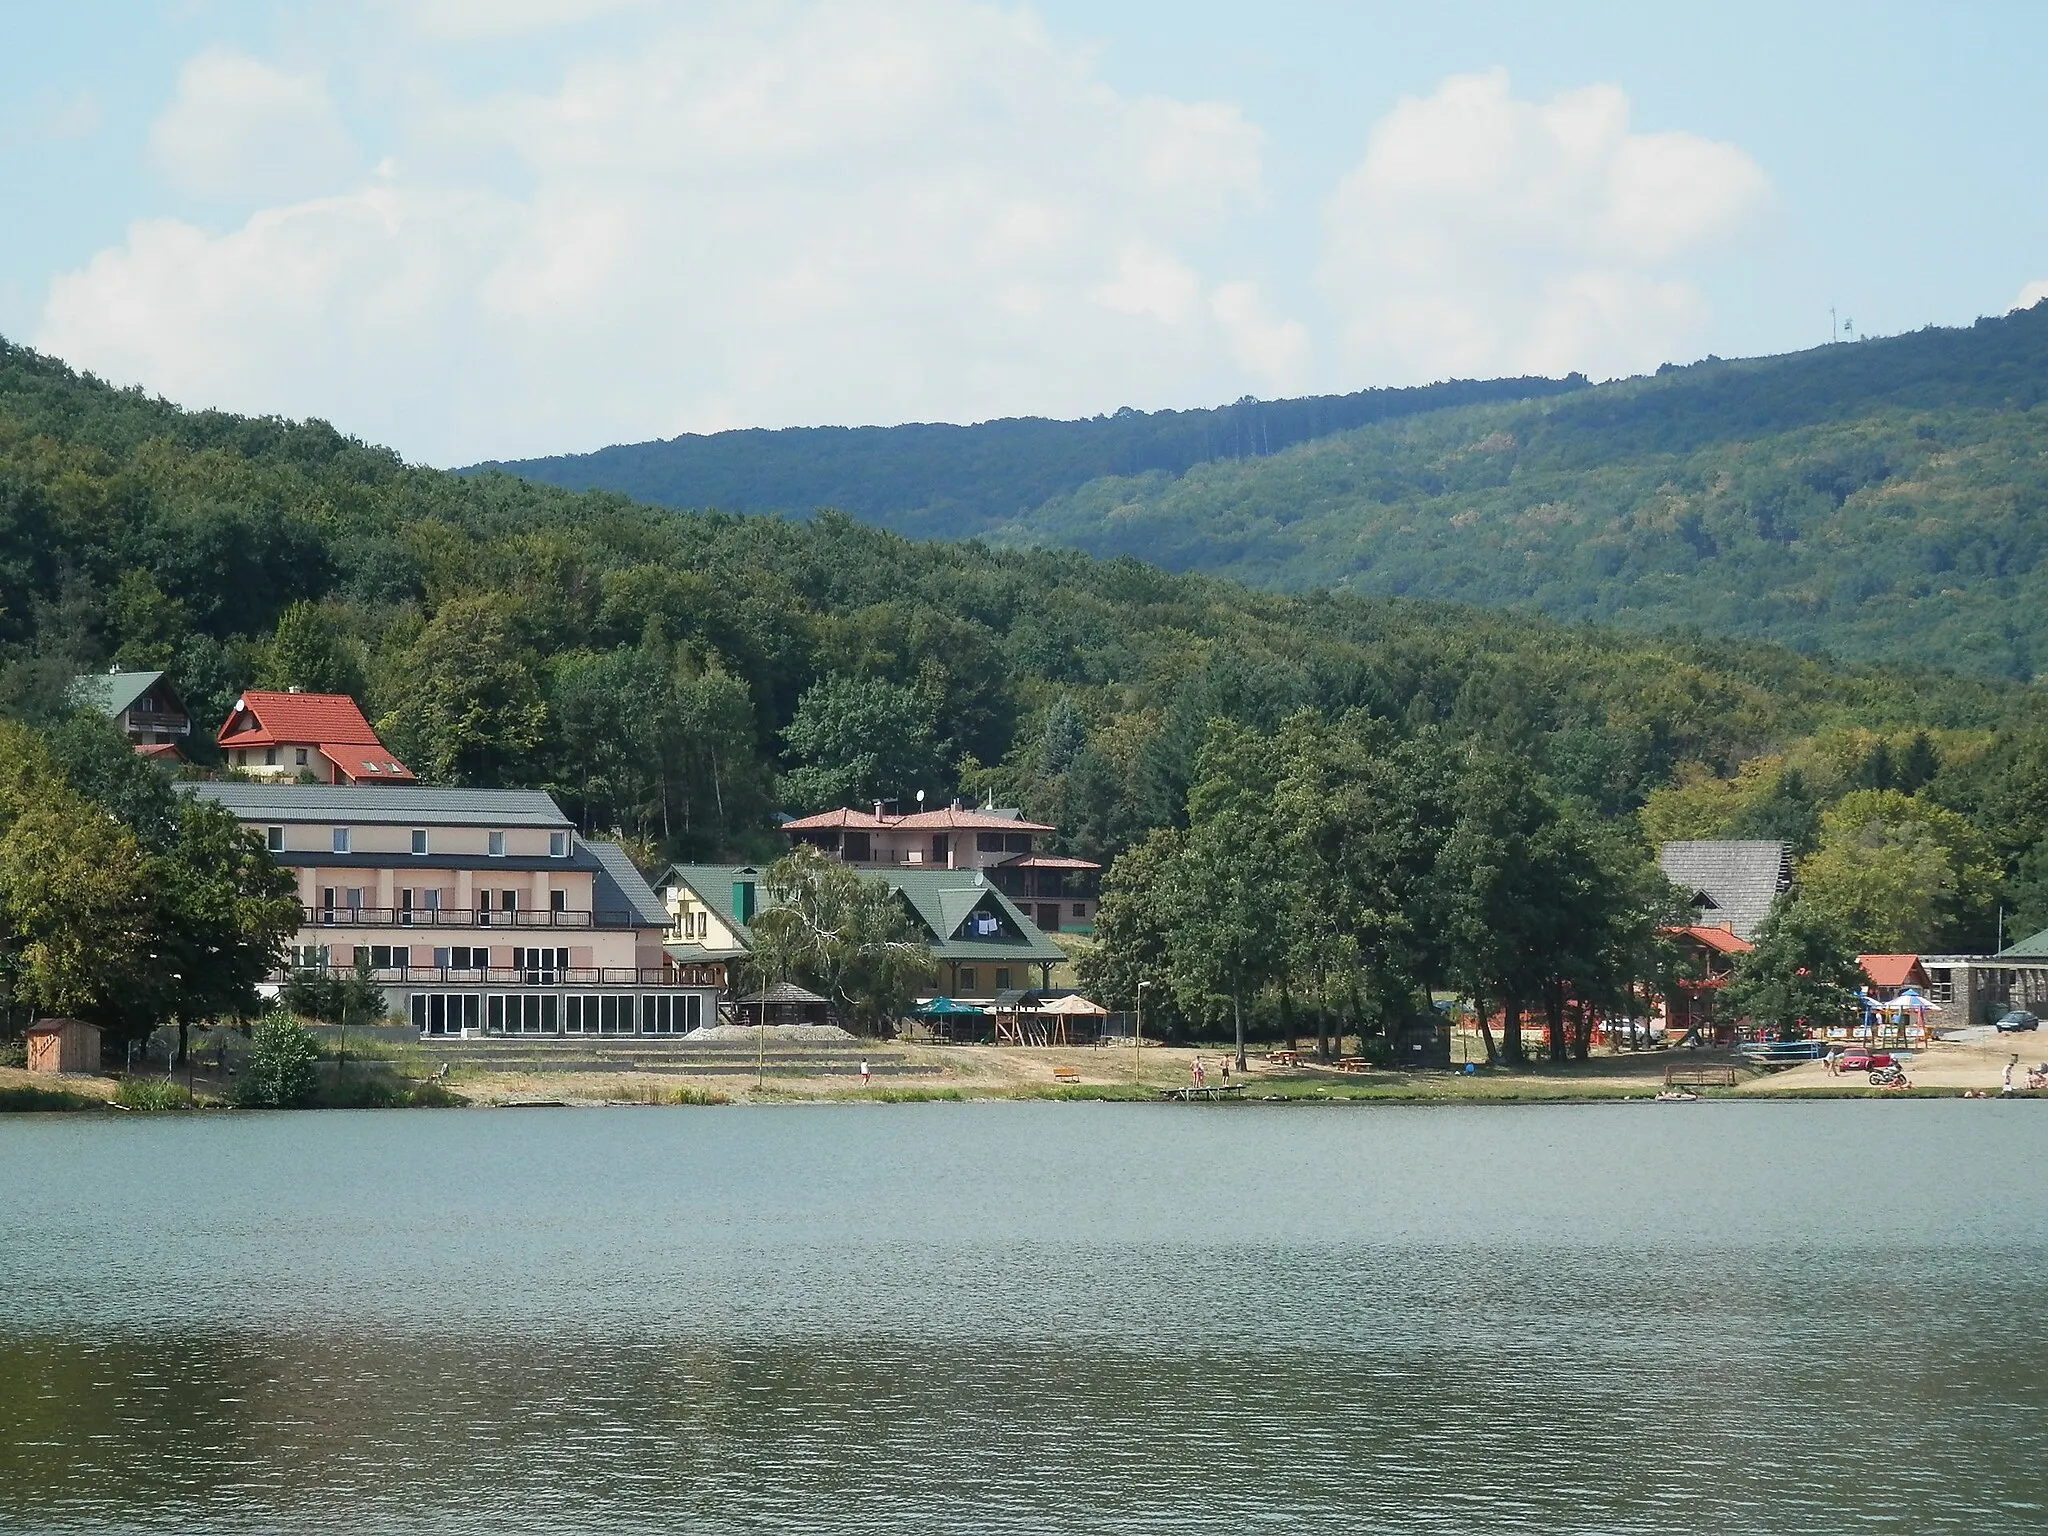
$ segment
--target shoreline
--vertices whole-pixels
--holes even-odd
[[[637,1063],[579,1062],[549,1069],[437,1058],[430,1048],[351,1053],[345,1070],[323,1062],[318,1108],[472,1108],[741,1106],[762,1104],[1096,1102],[1156,1103],[1190,1081],[1190,1064],[1200,1054],[1213,1086],[1226,1053],[1171,1046],[1145,1047],[1139,1082],[1130,1079],[1129,1051],[1088,1047],[923,1046],[876,1042],[864,1046],[874,1076],[865,1088],[848,1065],[722,1052],[727,1059],[648,1071]],[[2002,1041],[1935,1044],[1911,1054],[1908,1089],[1874,1089],[1863,1077],[1830,1077],[1819,1062],[1773,1071],[1750,1067],[1724,1052],[1646,1051],[1513,1069],[1345,1072],[1315,1064],[1285,1066],[1254,1057],[1225,1102],[1257,1104],[1600,1104],[1656,1101],[1667,1067],[1734,1066],[1736,1086],[1691,1089],[1699,1101],[1999,1097],[2002,1067],[2034,1037],[2021,1036]],[[31,1075],[19,1069],[0,1069],[0,1112],[137,1113],[224,1109],[231,1083],[194,1073],[196,1102],[171,1108],[117,1102],[122,1080],[113,1076]],[[131,1080],[161,1086],[163,1076],[138,1074]],[[2010,1098],[2048,1098],[2020,1087]]]

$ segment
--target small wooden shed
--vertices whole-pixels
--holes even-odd
[[[98,1027],[88,1022],[70,1018],[50,1018],[37,1021],[26,1031],[27,1069],[34,1074],[95,1073],[101,1069],[101,1033]]]

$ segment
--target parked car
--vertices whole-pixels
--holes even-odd
[[[1843,1074],[1876,1071],[1895,1067],[1899,1064],[1891,1053],[1862,1047],[1852,1047],[1841,1055],[1836,1064],[1836,1070]]]
[[[2000,1033],[2032,1032],[2038,1028],[2040,1021],[2036,1015],[2026,1010],[2012,1010],[1996,1021],[1995,1028]]]

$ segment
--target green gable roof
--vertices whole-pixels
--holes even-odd
[[[926,932],[926,944],[939,959],[1059,963],[1067,957],[1006,896],[973,871],[860,869],[862,878],[884,883],[899,894]],[[752,933],[733,916],[732,888],[737,878],[752,879],[759,887],[764,872],[756,866],[673,865],[654,882],[657,889],[685,885],[751,948]],[[966,929],[968,919],[979,910],[995,915],[1003,931],[983,938]],[[763,886],[757,890],[757,913],[773,905]]]
[[[78,707],[95,709],[110,718],[116,718],[126,711],[151,688],[164,679],[166,674],[160,670],[86,674],[76,677],[70,687],[69,696]]]
[[[2043,930],[2004,949],[1996,958],[2033,959],[2048,959],[2048,930]]]

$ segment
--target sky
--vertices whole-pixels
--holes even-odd
[[[2048,293],[2048,94],[2038,87],[2048,8],[2036,3],[1547,3],[1144,0],[744,0],[0,0],[0,335],[189,406],[322,419],[420,462],[448,466],[738,427],[1087,415],[1515,373],[1625,375],[1707,355],[1755,355],[1997,314]]]

